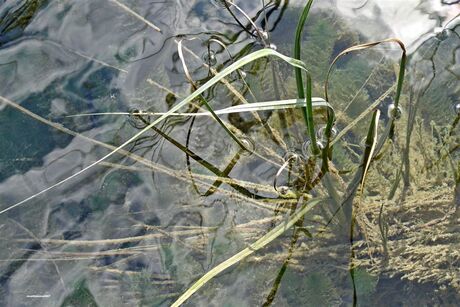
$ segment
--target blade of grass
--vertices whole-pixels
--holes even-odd
[[[275,142],[281,146],[287,151],[286,145],[281,137],[269,126],[267,122],[263,120],[258,114],[253,112],[252,114],[257,121],[259,123],[263,126]],[[234,96],[244,104],[248,104],[249,103],[239,91],[227,80],[224,78],[220,81],[224,84]],[[202,59],[191,50],[185,46],[182,48],[192,56],[197,59]],[[214,69],[214,68],[205,63],[202,63],[203,66],[208,68],[211,73],[215,76],[219,73]],[[246,82],[245,83],[247,88],[249,88]],[[174,42],[178,43],[177,41]]]
[[[24,199],[12,205],[7,206],[6,208],[0,211],[0,215],[9,211],[67,182],[92,168],[116,153],[138,138],[153,127],[165,119],[171,114],[175,112],[192,101],[226,76],[239,68],[260,58],[269,56],[273,56],[277,57],[291,65],[300,68],[309,74],[303,62],[294,59],[281,54],[272,49],[263,49],[254,52],[240,59],[228,67],[224,69],[219,73],[194,92],[184,99],[178,104],[172,107],[169,112],[161,116],[129,139],[101,158],[68,177],[35,194]],[[306,88],[311,87],[311,83],[310,78],[308,78]],[[311,95],[309,100],[307,97],[307,105],[311,105]]]
[[[199,95],[198,97],[202,103],[203,103],[210,114],[219,124],[236,143],[243,149],[250,151],[250,149],[245,146],[239,138],[227,127],[217,115],[204,97],[203,95]],[[182,46],[182,44],[183,40],[180,40],[178,44],[178,54],[182,64],[184,71],[185,74],[190,83],[193,85],[194,89],[196,89],[196,85],[191,76],[188,70],[183,53]],[[190,39],[193,40],[194,38]]]
[[[262,125],[266,130],[274,141],[279,145],[287,152],[287,146],[284,141],[283,138],[279,137],[277,133],[275,133],[268,123],[267,121],[263,121],[257,113],[253,112],[252,114],[258,122],[262,124]],[[211,43],[215,43],[221,46],[227,53],[232,64],[235,62],[232,55],[225,44],[219,40],[212,37],[208,42],[208,52],[210,52],[210,47]],[[238,69],[237,72],[244,86],[244,88],[249,94],[254,102],[257,100],[249,85],[245,79],[245,75],[242,71]],[[209,66],[209,71],[213,74],[213,68]],[[277,96],[276,99],[280,99]]]
[[[279,110],[283,109],[300,108],[306,106],[306,99],[286,99],[288,100],[283,100],[252,103],[243,105],[239,105],[217,110],[214,111],[215,114],[220,115],[236,113]],[[65,116],[68,117],[101,116],[106,115],[119,115],[160,116],[166,114],[166,112],[100,112],[98,113],[85,113]],[[321,98],[312,98],[312,108],[327,108],[333,110],[332,106],[323,99]],[[171,113],[170,116],[188,116],[192,117],[207,116],[212,116],[211,112],[203,112],[199,113]]]
[[[264,247],[277,238],[290,228],[307,213],[322,201],[324,199],[314,199],[306,202],[297,212],[290,216],[287,221],[279,225],[248,247],[218,265],[205,274],[175,301],[172,305],[177,307],[182,304],[209,281],[220,273],[233,265],[241,261],[258,250]],[[300,202],[304,201],[302,196],[299,201]]]
[[[294,58],[300,61],[301,53],[301,40],[302,32],[313,2],[313,0],[309,0],[305,6],[299,19],[297,26],[295,35],[294,48]],[[308,134],[311,140],[312,152],[317,155],[320,151],[317,144],[315,130],[314,131],[313,111],[311,107],[312,106],[307,103],[306,107],[303,110],[304,119],[306,123]],[[311,89],[311,82],[309,73],[306,77],[308,86],[304,90],[303,86],[302,73],[301,69],[295,67],[296,85],[297,85],[298,97],[300,99],[304,99],[306,94],[307,101],[312,97]]]
[[[377,129],[378,119],[380,111],[376,110],[373,115],[366,139],[366,149],[363,155],[362,163],[355,174],[353,178],[347,187],[345,196],[324,227],[328,227],[339,212],[343,210],[345,220],[343,222],[350,221],[352,224],[353,212],[353,202],[358,188],[363,186],[366,174],[373,157],[380,152],[379,151],[378,143],[382,142],[382,138],[389,136],[384,133],[381,137],[380,142],[377,142]]]
[[[8,99],[0,95],[0,101],[39,122],[55,129],[63,133],[67,134],[112,151],[117,149],[116,147],[91,138],[64,127],[60,124],[48,120],[26,109],[15,102]],[[120,148],[117,153],[120,155],[127,157],[147,167],[146,169],[142,169],[142,171],[153,171],[158,172],[185,182],[190,182],[185,173],[175,170],[153,162],[145,158]],[[240,193],[236,193],[220,188],[219,193],[228,197],[235,197],[241,199],[246,203],[254,206],[260,208],[267,210],[271,213],[273,207],[265,204],[265,202],[270,202],[272,199],[264,199],[264,202],[258,201],[244,196]],[[274,192],[270,186],[265,186],[244,181],[220,177],[219,179],[230,185],[233,184],[244,186],[251,189],[258,189],[259,191]],[[196,179],[194,180],[205,188],[213,186],[206,181],[214,181],[216,177],[199,174],[195,174]],[[133,170],[133,167],[116,165],[117,168],[127,170]],[[113,164],[108,164],[104,165],[105,162],[101,162],[101,166],[112,167],[116,166]],[[277,199],[276,201],[286,203],[291,202],[290,200],[286,199],[281,200]]]

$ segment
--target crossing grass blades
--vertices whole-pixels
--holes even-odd
[[[209,281],[223,271],[266,246],[293,226],[301,228],[303,224],[303,217],[315,207],[331,202],[335,203],[337,210],[333,213],[331,220],[339,214],[345,216],[345,224],[349,229],[352,238],[354,223],[353,200],[363,189],[368,169],[374,157],[379,155],[387,140],[391,138],[394,128],[394,123],[400,110],[399,102],[404,79],[406,60],[406,51],[402,42],[397,39],[390,39],[353,46],[342,51],[331,63],[324,86],[324,98],[312,97],[312,84],[314,77],[310,73],[306,65],[300,58],[302,46],[301,37],[313,0],[310,0],[304,7],[298,23],[295,35],[293,56],[289,57],[274,50],[267,42],[267,34],[252,23],[255,31],[250,33],[263,41],[265,47],[233,61],[201,86],[194,82],[188,71],[183,49],[185,41],[178,41],[178,51],[185,74],[194,91],[180,102],[170,108],[168,112],[161,113],[137,111],[132,112],[79,114],[73,116],[119,115],[136,117],[144,123],[144,127],[133,136],[100,159],[70,176],[31,196],[0,211],[2,214],[21,206],[33,199],[69,181],[103,162],[115,154],[124,152],[125,148],[146,133],[153,130],[186,154],[188,162],[191,157],[219,177],[228,179],[227,183],[239,192],[249,196],[254,195],[227,176],[243,152],[258,153],[249,140],[236,129],[218,117],[225,114],[250,112],[254,114],[267,110],[274,111],[279,110],[302,109],[305,131],[309,147],[306,155],[288,155],[273,180],[273,188],[282,197],[295,199],[295,205],[283,222],[246,248],[215,267],[200,278],[175,301],[173,306],[180,306]],[[361,163],[348,187],[344,197],[340,197],[331,182],[328,174],[333,166],[331,161],[334,153],[334,145],[342,135],[336,133],[334,103],[329,98],[328,83],[334,65],[342,56],[383,44],[397,44],[402,51],[392,113],[382,134],[377,134],[380,112],[372,107],[364,112],[372,114]],[[244,66],[262,58],[273,58],[283,61],[294,68],[298,96],[293,99],[251,103],[215,110],[203,95],[209,89],[224,81],[227,76],[237,73],[244,83],[245,76],[241,70]],[[160,123],[171,117],[209,117],[216,121],[226,132],[228,136],[238,144],[240,150],[224,171],[220,170],[188,148],[189,137],[185,147],[157,128]],[[291,173],[296,178],[290,182],[290,187],[278,186],[279,177],[288,169],[293,161],[301,162],[302,167]],[[318,137],[319,124],[314,121],[314,109],[323,109],[327,115],[326,125],[322,134]],[[321,181],[328,191],[328,197],[313,198],[310,193]],[[208,196],[217,191],[224,180],[220,179],[214,182],[211,188],[201,195]],[[234,2],[224,1],[225,8],[230,11],[235,7],[238,13],[244,13]],[[213,43],[218,44],[230,54],[223,43],[214,39]],[[283,140],[273,133],[273,138],[283,145]],[[188,112],[179,112],[185,107],[190,107]],[[202,105],[207,110],[202,112]],[[354,268],[350,266],[351,275]],[[258,140],[253,140],[256,146]],[[120,8],[127,9],[124,5]]]

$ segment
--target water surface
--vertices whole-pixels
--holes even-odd
[[[170,117],[117,154],[62,185],[0,215],[0,304],[10,306],[105,306],[169,305],[201,276],[254,241],[282,222],[299,199],[273,190],[273,182],[288,152],[300,154],[308,139],[299,109],[285,112],[259,112],[258,118],[244,112],[222,116],[254,147],[254,154],[245,153],[212,118]],[[342,50],[354,44],[394,37],[400,38],[407,46],[409,61],[402,99],[402,116],[396,123],[396,132],[370,170],[366,190],[359,202],[362,213],[354,258],[350,259],[350,242],[339,218],[324,231],[329,209],[326,205],[305,218],[301,230],[289,231],[262,250],[217,277],[189,299],[188,305],[338,305],[405,305],[453,305],[459,300],[460,286],[458,222],[459,214],[458,170],[459,52],[459,4],[442,1],[330,1],[315,2],[304,31],[302,58],[314,77],[313,96],[323,97],[323,84],[330,62]],[[126,115],[67,117],[78,114],[100,112],[166,111],[235,60],[266,46],[288,55],[292,53],[295,28],[304,1],[236,1],[254,25],[233,7],[230,11],[217,0],[122,1],[125,5],[159,28],[160,32],[113,1],[71,1],[12,0],[0,3],[0,211],[82,170],[146,126],[154,117]],[[339,133],[394,84],[401,51],[390,43],[340,60],[331,78],[330,101],[338,115],[336,127]],[[202,94],[216,110],[243,103],[241,97],[250,102],[297,98],[293,69],[286,64],[272,58],[252,63]],[[338,142],[332,159],[338,174],[330,173],[339,194],[345,191],[362,159],[363,143],[370,121],[370,113]],[[380,131],[384,129],[393,95],[382,97]],[[177,45],[182,41],[189,76],[185,73]],[[292,188],[294,181],[283,171],[278,183]],[[323,184],[308,191],[316,197],[324,194]],[[385,249],[379,228],[383,225],[388,228]],[[353,261],[358,264],[353,281],[348,270]],[[263,40],[254,26],[268,33]],[[210,39],[222,41],[228,51]]]

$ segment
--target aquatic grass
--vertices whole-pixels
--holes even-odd
[[[205,106],[209,113],[219,124],[236,143],[242,148],[250,152],[250,150],[231,130],[227,127],[217,115],[202,94],[197,97]],[[178,41],[178,52],[179,58],[182,64],[184,72],[188,80],[196,91],[196,85],[191,76],[186,65],[184,57],[182,48],[182,44],[183,40]],[[196,39],[193,38],[189,40]]]
[[[256,112],[252,112],[252,114],[257,121],[261,124],[275,142],[285,150],[287,151],[287,146],[282,138],[277,135],[273,130],[271,126],[265,121],[264,122]],[[258,100],[255,96],[250,87],[246,81],[246,75],[243,70],[238,69],[237,72],[244,86],[244,89],[249,93],[254,103]],[[207,43],[208,53],[210,52],[210,47],[211,43],[215,43],[221,46],[227,53],[231,62],[234,63],[235,61],[232,55],[225,44],[219,40],[211,37]],[[214,73],[212,66],[208,65],[210,71]],[[275,81],[275,89],[276,87],[276,78]],[[242,100],[243,104],[246,102]],[[279,97],[276,98],[279,99]]]
[[[222,109],[214,110],[214,114],[219,115],[250,112],[273,111],[287,109],[302,108],[306,106],[306,99],[285,99],[283,100],[251,103],[244,105],[238,105]],[[136,112],[107,112],[85,113],[71,115],[67,115],[64,117],[76,117],[99,116],[115,116],[119,115],[142,116],[161,116],[167,114],[167,112],[150,112],[138,111]],[[332,106],[323,99],[316,97],[312,97],[312,105],[313,109],[328,109],[332,111],[334,110]],[[213,116],[211,112],[200,112],[198,113],[170,113],[169,116],[197,117],[208,116],[206,117]]]
[[[376,149],[377,143],[378,127],[378,123],[380,115],[379,109],[375,110],[371,120],[370,126],[367,135],[365,143],[365,148],[363,156],[362,165],[362,171],[359,178],[360,188],[359,202],[361,201],[364,191],[364,186],[366,177],[368,170]],[[349,198],[349,206],[350,214],[349,212],[350,224],[349,236],[350,242],[350,266],[349,270],[352,282],[353,288],[353,306],[356,306],[357,302],[357,296],[355,274],[355,266],[353,262],[355,257],[354,244],[354,231],[356,220],[356,215],[353,208],[353,197]],[[366,242],[368,242],[366,231],[364,230],[364,234],[366,238]],[[351,195],[355,195],[354,191]]]
[[[294,53],[293,58],[301,61],[301,41],[303,29],[311,8],[313,0],[309,0],[304,8],[297,24],[295,35],[294,44]],[[313,154],[318,154],[320,150],[317,143],[315,129],[314,130],[313,111],[311,105],[307,104],[305,108],[303,108],[303,114],[304,118],[307,128],[308,134],[310,138],[312,149]],[[311,99],[312,94],[311,81],[311,77],[307,73],[307,84],[311,85],[304,88],[302,77],[302,72],[299,68],[295,68],[295,73],[297,90],[299,99],[305,99],[303,98]],[[326,99],[327,102],[327,96]]]
[[[129,139],[101,158],[68,177],[54,184],[47,188],[28,197],[21,201],[7,207],[0,211],[0,214],[5,213],[61,185],[67,182],[92,168],[113,155],[137,139],[156,125],[184,106],[188,104],[204,92],[216,84],[226,76],[243,66],[263,57],[274,56],[286,62],[292,66],[300,68],[308,75],[309,75],[308,71],[303,62],[283,55],[272,49],[261,49],[250,54],[240,59],[224,69],[195,91],[176,105],[171,108],[168,112],[162,115],[146,127],[137,133]],[[306,88],[311,88],[311,79],[307,77]],[[306,101],[307,105],[312,106],[311,96],[309,96]]]
[[[202,96],[203,92],[219,82],[223,82],[226,75],[234,71],[240,73],[239,68],[229,69],[231,67],[240,67],[253,61],[244,62],[243,60],[255,54],[259,55],[257,51],[234,63],[219,73],[214,73],[215,77],[210,80],[167,112],[162,113],[146,112],[139,112],[125,113],[121,112],[109,113],[97,113],[97,115],[130,115],[140,117],[144,115],[155,115],[160,117],[150,123],[146,121],[146,125],[142,130],[120,146],[112,149],[110,153],[77,173],[50,187],[0,212],[1,214],[20,205],[33,198],[71,179],[94,166],[103,164],[107,158],[116,153],[123,153],[123,147],[135,141],[139,141],[142,134],[151,129],[160,134],[178,148],[188,155],[193,153],[199,160],[203,160],[171,137],[154,126],[165,119],[172,116],[211,116],[218,120],[218,112],[228,112],[220,114],[228,114],[244,112],[255,112],[263,110],[273,110],[290,109],[299,107],[303,109],[308,133],[312,141],[313,152],[317,153],[317,145],[313,119],[313,109],[317,106],[328,110],[328,126],[326,134],[328,139],[327,148],[329,144],[330,130],[334,121],[334,111],[327,101],[327,84],[325,91],[326,100],[321,99],[320,105],[315,105],[315,98],[311,98],[311,78],[303,62],[274,53],[268,53],[259,57],[272,55],[282,59],[296,68],[296,76],[299,70],[301,89],[306,96],[295,100],[279,100],[272,102],[264,102],[232,107],[214,111]],[[322,200],[313,200],[304,205],[300,210],[289,218],[285,225],[280,225],[238,254],[217,266],[205,275],[186,292],[182,295],[176,303],[178,305],[189,297],[208,281],[222,271],[243,259],[257,250],[265,246],[278,237],[290,227],[294,226],[311,208],[305,206],[311,203],[311,207],[316,205]],[[346,198],[346,201],[351,202],[357,189],[361,186],[361,192],[363,191],[365,178],[374,155],[382,148],[377,145],[382,143],[377,143],[377,125],[380,111],[374,111],[366,142],[371,140],[373,144],[367,144],[362,163],[356,175],[359,180],[357,185],[353,185],[350,193],[351,197]],[[180,108],[188,104],[192,104],[194,99],[203,99],[208,111],[200,113],[177,113]],[[223,172],[217,169],[213,169],[218,178],[207,191],[216,190],[221,182],[233,182],[225,172],[232,168],[233,159]],[[396,103],[397,107],[404,77],[404,68],[398,77]],[[182,52],[181,40],[179,43],[180,55],[186,75],[191,81],[191,77],[187,70]],[[302,15],[303,21],[300,31],[307,17],[312,1],[309,1]],[[381,139],[383,143],[391,133],[391,129],[387,129]],[[328,162],[328,150],[323,150],[323,156],[326,166]],[[232,138],[235,137],[223,122],[219,122]],[[306,85],[304,90],[301,72],[306,73]],[[298,207],[304,202],[303,195],[298,202]],[[374,110],[370,108],[360,115]],[[79,116],[96,115],[94,114],[80,114]],[[401,68],[406,63],[404,58],[404,64],[401,60]],[[301,31],[298,38],[300,43]],[[328,72],[328,77],[331,70],[331,67]],[[211,165],[209,169],[215,167]],[[265,49],[259,51],[262,53]]]
[[[253,103],[246,105],[238,105],[214,111],[215,115],[231,114],[235,113],[254,112],[271,110],[270,111],[305,107],[307,101],[299,99],[290,99],[286,100]],[[188,146],[183,146],[172,139],[158,129],[154,128],[154,130],[176,146],[188,156],[190,156],[219,177],[226,177],[225,172],[221,172],[214,167],[209,166],[207,162],[194,153],[187,149]],[[67,117],[96,116],[110,116],[125,115],[136,116],[142,119],[147,126],[148,122],[144,121],[141,116],[159,116],[167,113],[161,112],[108,112],[106,113],[92,113],[69,115]],[[313,98],[312,109],[326,109],[329,111],[334,112],[333,107],[321,98]],[[170,116],[183,116],[190,117],[213,116],[211,112],[202,112],[198,113],[174,113],[168,115]],[[277,192],[276,179],[286,166],[286,161],[280,168],[274,180],[274,188]],[[218,178],[215,183],[217,185],[210,189],[214,190],[223,182]],[[231,169],[227,168],[233,164],[231,162],[226,169],[228,173]],[[246,191],[242,194],[246,195],[250,192]],[[204,195],[208,196],[210,195],[207,191]],[[300,176],[297,172],[293,175]],[[238,153],[235,157],[239,157]]]
[[[361,180],[361,190],[363,192],[365,179],[372,159],[374,155],[376,149],[377,143],[378,127],[378,123],[380,116],[380,110],[375,110],[371,121],[369,130],[366,138],[365,149],[363,155],[363,174]]]
[[[352,52],[368,49],[377,46],[381,44],[392,43],[396,43],[402,51],[400,62],[400,66],[397,81],[397,85],[396,92],[394,100],[395,108],[399,107],[399,102],[402,90],[403,82],[404,82],[405,70],[407,59],[407,53],[406,48],[403,42],[396,38],[390,38],[384,40],[362,44],[357,45],[347,48],[339,53],[333,60],[329,67],[326,77],[324,88],[324,94],[327,101],[329,100],[328,93],[329,81],[332,70],[336,62],[342,57]]]
[[[350,53],[371,48],[377,46],[381,44],[392,43],[396,43],[402,51],[402,54],[400,60],[399,71],[396,84],[396,90],[394,100],[394,112],[398,112],[400,110],[399,103],[403,86],[405,75],[405,71],[407,59],[407,53],[406,48],[403,42],[396,38],[390,38],[384,40],[362,44],[356,45],[348,48],[340,52],[334,59],[330,65],[327,73],[326,78],[324,85],[324,91],[325,99],[329,101],[328,91],[329,81],[332,69],[337,61],[342,57]],[[385,135],[389,137],[392,132],[394,124],[394,120],[397,119],[395,114],[390,114],[390,120],[387,127]],[[387,137],[383,137],[381,143],[379,143],[378,148],[382,148],[383,144]]]
[[[182,181],[187,181],[191,180],[185,174],[153,162],[145,158],[130,152],[123,149],[118,149],[114,146],[91,138],[66,128],[61,124],[50,121],[30,111],[16,103],[0,95],[0,100],[7,105],[21,112],[35,120],[53,128],[61,132],[81,139],[107,149],[112,152],[115,151],[119,154],[127,157],[146,166],[150,170],[157,171]],[[246,201],[249,205],[268,210],[271,212],[273,207],[265,204],[263,202],[227,190],[221,189],[218,193],[231,197],[236,197]],[[215,178],[205,175],[195,174],[195,178],[199,178],[198,183],[204,186],[210,187],[212,185],[203,180],[215,180]],[[239,185],[252,187],[254,185],[239,180],[223,178],[217,178],[224,182],[230,184],[234,183]],[[0,211],[0,214],[12,209],[11,207]],[[259,190],[263,190],[262,187],[256,186]],[[128,167],[123,167],[123,169],[131,169]]]
[[[287,150],[286,144],[284,142],[282,138],[280,138],[266,122],[262,120],[258,114],[259,113],[251,113],[257,121],[264,127],[274,141],[281,146],[286,150]],[[250,104],[241,93],[229,82],[224,78],[220,82],[224,84],[233,95],[243,104]],[[200,60],[202,59],[191,50],[185,46],[183,46],[183,50],[188,52],[190,55],[196,59]],[[213,67],[203,62],[202,65],[207,68],[215,76],[219,73]],[[242,82],[246,84],[246,88],[249,88],[246,82]],[[175,42],[178,43],[177,39]],[[234,63],[234,60],[231,61]]]
[[[325,200],[320,198],[316,199],[304,200],[303,195],[299,200],[299,204],[305,202],[298,211],[288,217],[288,219],[274,228],[269,232],[251,245],[218,265],[209,271],[198,280],[171,305],[173,307],[177,307],[184,303],[186,300],[213,278],[225,270],[237,263],[243,260],[250,255],[264,247],[280,236],[289,229],[302,218],[311,210]]]
[[[215,192],[216,190],[223,182],[220,178],[225,178],[240,158],[241,152],[238,152],[227,166],[222,172],[212,165],[188,149],[188,146],[184,146],[179,143],[157,128],[153,127],[154,131],[162,136],[179,149],[209,170],[219,177],[212,186],[203,196],[208,196]],[[304,107],[306,102],[299,99],[292,99],[279,101],[254,103],[247,105],[238,105],[220,110],[216,110],[214,114],[228,114],[245,112],[249,112],[269,110],[278,110],[288,108]],[[325,108],[333,110],[331,106],[327,102],[320,98],[314,98],[313,104],[314,108]],[[236,190],[249,197],[253,197],[259,199],[260,197],[237,185],[230,183],[231,186]],[[278,191],[276,183],[277,178],[290,161],[286,161],[281,167],[275,177],[273,186],[275,191],[284,197],[286,197],[285,193]],[[161,115],[165,113],[142,112],[140,113],[122,113],[139,117],[146,125],[150,124],[140,116],[145,115]],[[170,116],[201,116],[199,115],[213,116],[209,111],[204,113],[180,113],[170,114]],[[98,115],[111,115],[114,113],[100,113]],[[190,176],[193,182],[193,176],[191,171],[189,168]],[[294,173],[297,177],[301,174]],[[92,114],[82,114],[88,116]],[[120,113],[115,114],[120,116]],[[197,192],[199,193],[196,187]]]

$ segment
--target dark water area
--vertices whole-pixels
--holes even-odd
[[[300,107],[282,108],[278,106],[298,97],[293,66],[273,56],[257,59],[235,70],[178,111],[189,115],[170,116],[127,143],[123,144],[231,64],[254,52],[268,48],[292,58],[296,26],[306,1],[135,0],[4,0],[0,6],[0,306],[170,306],[202,276],[291,218],[307,198],[325,200],[268,244],[214,277],[184,303],[188,306],[354,306],[456,306],[460,298],[460,162],[459,158],[460,80],[460,5],[456,1],[424,0],[397,1],[347,0],[314,1],[303,31],[301,59],[312,76],[312,96],[325,99],[324,86],[330,64],[345,49],[354,45],[398,37],[408,50],[400,113],[393,110],[402,50],[394,42],[347,54],[335,63],[329,79],[328,101],[336,117],[329,171],[325,172],[310,150],[311,142]],[[389,135],[364,172],[370,123],[375,110],[380,110],[375,137]],[[218,122],[209,116],[191,116],[187,113],[206,112],[205,101],[219,111],[219,117],[250,150],[243,150]],[[314,111],[315,131],[321,146],[325,146],[326,112],[320,106]],[[225,112],[226,108],[275,100],[268,110]],[[124,148],[88,168],[122,144]],[[356,184],[355,173],[366,178]]]

